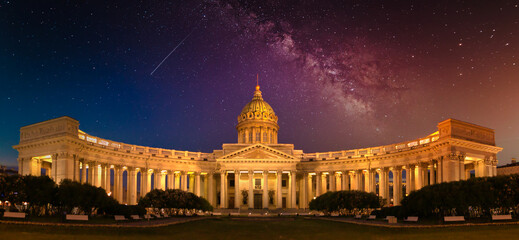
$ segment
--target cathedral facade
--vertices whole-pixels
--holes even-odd
[[[467,179],[472,175],[476,177],[496,176],[497,154],[502,148],[495,146],[494,130],[454,119],[448,119],[438,124],[438,131],[419,139],[383,146],[327,152],[306,153],[302,150],[295,149],[293,144],[278,143],[278,118],[273,109],[263,98],[260,86],[256,86],[253,98],[243,109],[237,119],[237,143],[223,144],[222,148],[208,153],[176,150],[134,145],[110,140],[90,135],[80,130],[78,121],[66,116],[26,126],[20,129],[20,143],[14,147],[18,152],[19,175],[48,175],[58,183],[65,178],[101,187],[121,203],[136,204],[139,197],[154,189],[181,189],[205,198],[216,208],[261,209],[306,209],[313,198],[328,191],[357,190],[372,192],[385,199],[388,205],[398,205],[405,195],[426,185]]]

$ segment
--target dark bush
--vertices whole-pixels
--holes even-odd
[[[510,175],[508,176],[502,176],[482,178],[472,178],[468,180],[455,182],[443,183],[427,186],[417,191],[413,191],[406,197],[402,200],[402,205],[407,214],[423,217],[429,217],[440,218],[447,215],[463,215],[469,218],[488,216],[492,214],[508,214],[511,209],[517,212],[519,205],[519,175]]]
[[[151,191],[141,198],[138,205],[143,207],[160,209],[163,208],[188,209],[194,209],[206,211],[212,211],[212,207],[206,199],[199,197],[192,193],[176,189],[172,190],[172,189],[165,190],[156,189]]]
[[[380,207],[380,198],[373,193],[370,193],[362,191],[338,191],[336,192],[328,192],[319,196],[315,199],[312,200],[309,204],[310,210],[329,211],[327,212],[337,211],[345,209],[347,210],[360,209],[372,209]]]

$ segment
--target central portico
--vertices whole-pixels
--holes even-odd
[[[242,208],[246,206],[250,208],[297,208],[296,180],[298,160],[291,155],[277,149],[282,149],[289,152],[293,152],[293,145],[287,144],[280,144],[266,145],[258,143],[259,144],[224,144],[222,151],[230,153],[216,159],[217,163],[221,170],[221,188],[220,202],[228,205],[223,208]],[[247,201],[241,198],[246,195]],[[246,194],[242,193],[246,190]]]

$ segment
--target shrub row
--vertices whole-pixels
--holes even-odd
[[[351,191],[344,191],[328,192],[319,196],[311,201],[309,204],[309,208],[312,210],[325,211],[329,212],[338,211],[345,209],[347,210],[360,209],[370,209],[379,208],[381,204],[381,199],[375,194],[362,191],[357,191],[353,190]]]
[[[448,215],[463,215],[469,218],[485,216],[489,216],[493,214],[507,214],[511,212],[518,213],[519,207],[519,175],[510,175],[506,176],[502,176],[479,178],[473,178],[463,181],[436,184],[424,187],[420,190],[411,192],[408,196],[403,199],[402,204],[403,212],[408,215],[414,215],[422,217],[440,217]]]
[[[195,209],[205,211],[211,211],[214,209],[211,205],[207,200],[192,193],[176,189],[172,189],[164,190],[156,189],[151,191],[141,198],[138,205],[146,208],[163,209]]]

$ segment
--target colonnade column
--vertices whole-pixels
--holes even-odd
[[[93,168],[94,170],[93,166],[94,164],[93,162],[89,162],[88,165],[88,182],[90,185],[94,185],[94,176],[93,171],[94,173]]]
[[[248,207],[249,209],[253,209],[254,207],[254,195],[253,188],[254,172],[251,170],[249,170],[248,174],[249,180],[248,197]]]
[[[117,166],[115,166],[113,167],[114,173],[114,182],[112,191],[112,195],[114,199],[119,201],[118,198],[118,183],[119,185],[118,180],[119,182],[118,174],[119,170]]]
[[[330,187],[330,191],[337,191],[336,184],[336,172],[332,171],[333,172],[330,172],[329,177],[330,185],[329,183]]]
[[[226,185],[227,180],[226,173],[225,171],[221,171],[220,174],[221,181],[220,194],[220,208],[225,208],[226,206]]]
[[[296,171],[292,171],[290,174],[290,193],[291,203],[291,208],[297,208],[297,194],[296,190],[297,186],[296,182],[297,178]]]
[[[320,172],[316,172],[316,188],[315,193],[316,191],[316,197],[321,195],[322,189],[322,174]]]
[[[104,164],[103,163],[100,167],[100,187],[106,190],[106,185],[105,187],[106,181],[106,165]]]
[[[351,190],[349,186],[350,182],[350,178],[349,173],[348,171],[343,171],[342,175],[342,179],[341,190]]]
[[[122,181],[122,172],[120,167],[118,166],[114,166],[114,189],[113,193],[114,199],[115,199],[120,203],[122,204],[122,187],[121,189]],[[91,170],[91,168],[88,169]]]
[[[376,193],[376,171],[374,170],[369,170],[369,176],[370,192],[377,194]]]
[[[72,180],[79,182],[80,180],[79,175],[80,169],[79,164],[80,166],[79,160],[77,156],[78,155],[74,155],[73,164],[74,170],[74,174],[73,178],[75,178]],[[48,173],[49,171],[47,170],[44,172]]]
[[[107,193],[111,192],[111,173],[109,165],[104,165],[104,174],[105,178],[104,189],[105,189]]]
[[[174,179],[174,189],[181,189],[181,184],[180,173],[175,173],[175,172],[173,173],[174,177],[173,175]]]
[[[98,187],[99,185],[99,167],[97,163],[98,162],[93,162],[91,167],[92,173],[93,178],[92,185]]]
[[[86,170],[86,162],[83,160],[81,164],[81,183],[86,183],[87,176],[85,175],[87,175]],[[50,177],[50,174],[49,175]]]
[[[181,173],[181,190],[185,191],[189,190],[186,188],[188,187],[187,176],[187,172],[183,171]]]
[[[387,203],[388,205],[390,201],[389,196],[389,186],[388,174],[388,170],[384,168],[383,167],[380,171],[379,178],[379,197],[381,197],[387,201]]]
[[[305,172],[303,173],[302,186],[303,184],[302,189],[300,205],[301,208],[307,208],[307,205],[309,201],[308,198],[309,192],[308,194],[309,182],[309,173]]]
[[[278,171],[277,174],[277,185],[276,196],[277,194],[276,208],[280,208],[284,207],[282,205],[282,171]]]
[[[361,182],[362,182],[364,186],[363,185],[363,190],[366,192],[370,192],[370,175],[370,171],[368,170],[363,170],[362,173],[363,178]]]
[[[408,195],[413,191],[414,187],[414,173],[413,175],[414,170],[412,166],[411,165],[407,165],[406,168],[406,194]]]
[[[465,156],[460,156],[459,163],[459,170],[457,176],[459,181],[460,180],[467,180],[465,172],[465,167],[464,160]],[[431,170],[431,177],[432,179],[432,174],[433,170]],[[434,168],[434,164],[431,168],[432,169]],[[492,174],[489,174],[489,176],[492,176]]]
[[[198,196],[200,197],[201,195],[201,191],[200,187],[201,181],[201,173],[199,172],[195,172],[195,190],[194,188],[195,192],[194,193]]]
[[[356,171],[352,171],[354,172],[350,172],[350,190],[359,190],[357,185],[358,183],[357,179],[358,177]]]
[[[208,186],[207,191],[208,195],[207,197],[210,204],[214,207],[216,207],[216,205],[214,199],[214,190],[216,186],[215,187],[214,180],[214,173],[212,172],[208,172],[206,176],[207,176],[207,184]]]
[[[141,197],[143,197],[148,192],[147,188],[148,184],[148,170],[145,168],[144,168],[140,170],[141,172],[141,187],[140,189],[141,193]]]
[[[402,170],[399,168],[395,168],[393,171],[393,194],[394,206],[396,206],[400,205],[400,203],[402,196],[402,182],[401,178]]]
[[[240,174],[239,170],[235,170],[234,173],[234,188],[235,192],[234,203],[234,208],[240,208],[242,200],[241,201],[240,183]]]
[[[269,206],[268,186],[268,170],[264,170],[266,171],[263,171],[263,189],[262,202],[263,208],[268,208]]]
[[[357,170],[359,171],[356,171],[357,190],[364,191],[365,191],[364,185],[363,184],[364,172],[361,170]]]
[[[135,169],[136,168],[129,168],[127,171],[127,202],[129,205],[133,205],[137,204],[137,173]]]
[[[166,173],[167,179],[167,183],[165,189],[173,189],[173,187],[174,177],[171,175],[174,175],[173,171],[167,171]]]
[[[423,168],[421,164],[417,164],[414,169],[415,179],[414,177],[415,183],[415,185],[414,190],[418,190],[422,188],[423,186]]]
[[[432,161],[431,166],[430,178],[431,184],[436,184],[437,182],[437,174],[436,165],[434,161]],[[469,178],[464,178],[467,179]]]
[[[321,193],[323,194],[327,192],[328,191],[327,186],[328,188],[328,178],[329,174],[322,174],[321,177],[322,184],[321,189]]]

